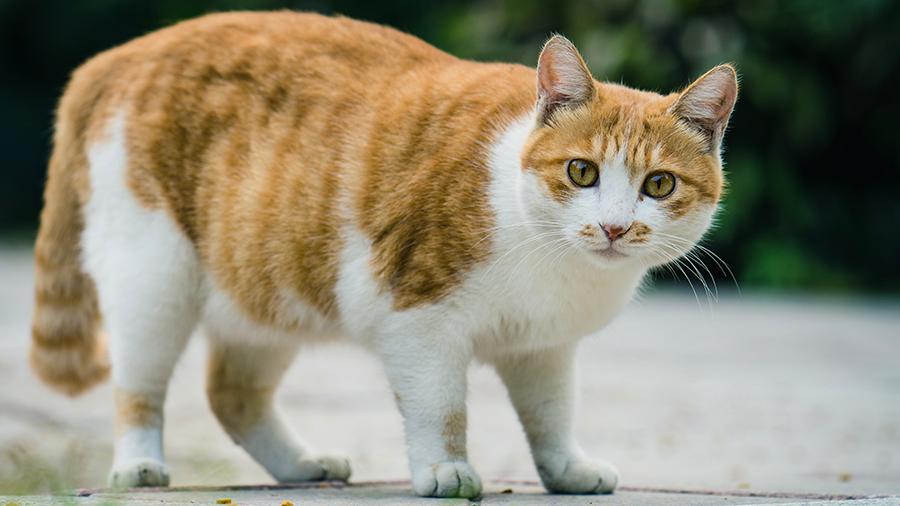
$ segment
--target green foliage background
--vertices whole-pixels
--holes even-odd
[[[564,34],[577,43],[596,78],[662,92],[682,87],[709,68],[721,62],[735,62],[742,77],[741,95],[725,142],[730,188],[708,246],[728,261],[743,286],[801,289],[900,291],[900,112],[900,2],[885,0],[423,0],[310,0],[0,0],[0,225],[0,230],[33,230],[37,222],[55,102],[71,70],[93,54],[173,22],[214,11],[285,8],[333,13],[384,23],[409,32],[459,57],[520,62],[533,66],[543,41],[553,32]]]

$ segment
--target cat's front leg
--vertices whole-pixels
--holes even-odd
[[[406,440],[413,487],[419,496],[436,497],[476,497],[482,492],[481,478],[467,462],[466,437],[467,414],[465,401],[466,389],[466,371],[470,358],[465,354],[442,348],[433,341],[425,343],[415,339],[394,339],[382,349],[387,374],[398,406],[404,418]]]
[[[535,464],[544,485],[549,492],[579,494],[610,493],[615,489],[618,479],[618,472],[610,463],[586,459],[575,441],[573,430],[573,418],[576,392],[575,385],[575,365],[574,354],[577,346],[573,344],[519,355],[503,357],[495,361],[495,367],[506,385],[511,399],[526,432]]]

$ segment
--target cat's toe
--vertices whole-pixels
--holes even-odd
[[[319,481],[330,481],[334,480],[347,481],[352,473],[350,462],[348,458],[341,456],[321,455],[323,456],[306,457],[299,459],[294,467],[287,472],[276,474],[275,477],[279,482],[284,483]]]
[[[320,464],[325,470],[325,475],[324,480],[334,480],[347,481],[352,473],[350,461],[348,457],[333,455],[319,457]]]
[[[553,476],[546,472],[541,473],[544,484],[548,491],[552,493],[571,494],[591,494],[612,493],[616,488],[619,476],[616,468],[607,462],[588,460],[569,460],[561,472]]]
[[[152,459],[146,459],[135,459],[128,461],[112,470],[108,477],[108,486],[112,488],[125,488],[144,487],[169,486],[169,471],[168,467],[165,463]]]
[[[441,463],[433,466],[420,469],[414,472],[412,478],[413,487],[418,495],[426,497],[452,497],[471,498],[480,495],[482,490],[482,483],[480,477],[468,463],[460,461]]]

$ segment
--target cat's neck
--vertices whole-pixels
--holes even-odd
[[[491,198],[495,213],[496,239],[512,239],[525,238],[531,233],[527,224],[530,221],[526,215],[519,190],[521,179],[524,177],[521,166],[522,151],[537,120],[532,113],[515,119],[500,129],[490,153],[489,164],[492,173]]]
[[[488,260],[471,273],[469,293],[477,293],[480,307],[489,306],[497,318],[489,319],[481,334],[486,341],[475,344],[479,355],[489,356],[502,350],[508,352],[538,349],[572,342],[603,327],[615,318],[632,298],[646,271],[641,265],[624,265],[620,268],[600,268],[575,250],[571,242],[560,237],[559,229],[548,221],[530,218],[526,212],[527,196],[521,194],[521,189],[531,175],[522,170],[521,153],[536,122],[535,116],[526,115],[509,122],[499,131],[491,148],[488,160],[491,178],[490,200],[494,215],[493,226],[486,234],[485,240],[490,242],[491,253]]]

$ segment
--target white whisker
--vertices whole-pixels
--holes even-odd
[[[508,256],[518,249],[526,245],[538,240],[558,234],[558,232],[552,231],[550,232],[546,232],[532,236],[520,242],[506,252],[499,258],[493,262],[482,277],[481,281],[483,282],[492,269],[496,266]]]
[[[501,231],[516,227],[525,227],[529,226],[540,227],[558,227],[561,225],[555,222],[543,221],[529,221],[525,222],[521,222],[507,225],[493,227],[486,230],[485,236],[474,244],[469,251],[475,248],[477,245],[493,236]]]
[[[711,313],[712,311],[712,293],[707,283],[705,278],[700,271],[686,255],[680,258],[675,257],[675,262],[677,265],[686,267],[691,273],[695,275],[700,282],[701,282],[708,300]],[[667,247],[673,249],[680,254],[683,254],[681,250],[670,244],[666,243],[661,243],[661,246]]]
[[[675,235],[659,232],[655,232],[658,236],[677,241],[681,245],[690,249],[696,249],[712,258],[721,272],[723,276],[731,278],[735,285],[739,296],[742,296],[740,288],[736,278],[727,263],[721,257],[711,250],[703,245],[697,244],[685,238]],[[699,255],[694,258],[699,261]]]
[[[509,273],[507,277],[506,288],[508,287],[513,275],[515,275],[518,270],[519,266],[529,258],[533,254],[547,247],[554,246],[559,243],[566,240],[566,238],[562,237],[549,242],[547,242],[539,246],[524,256],[514,267]]]

